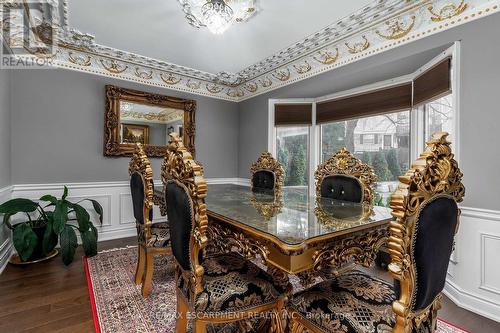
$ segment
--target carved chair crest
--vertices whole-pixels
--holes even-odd
[[[321,197],[321,185],[326,177],[330,176],[339,175],[350,176],[358,179],[362,187],[363,194],[362,198],[362,202],[370,204],[373,204],[374,195],[373,184],[376,182],[377,178],[372,167],[364,163],[360,160],[354,157],[346,148],[342,148],[329,159],[319,166],[315,173],[316,187],[316,193],[317,197]]]
[[[400,177],[400,185],[391,198],[390,206],[396,219],[389,224],[389,234],[388,249],[392,259],[389,269],[394,278],[400,281],[401,287],[401,294],[399,299],[393,303],[393,309],[396,315],[396,325],[393,332],[410,332],[412,326],[419,326],[424,320],[428,320],[431,314],[434,319],[440,306],[440,294],[435,298],[431,305],[418,313],[412,313],[412,306],[416,294],[417,274],[413,256],[414,244],[416,237],[416,225],[421,208],[426,201],[437,195],[444,195],[452,198],[457,202],[462,202],[465,190],[461,181],[463,175],[458,166],[450,147],[450,143],[447,139],[448,133],[435,133],[432,138],[427,144],[427,148],[412,165],[405,175]]]
[[[259,171],[268,171],[274,173],[274,189],[279,191],[283,185],[284,175],[284,169],[280,162],[275,159],[272,154],[266,151],[261,154],[257,160],[257,161],[252,164],[250,170],[253,178],[254,174]],[[253,181],[252,183],[252,190],[253,188]]]
[[[199,254],[204,249],[208,242],[207,235],[208,219],[206,209],[206,205],[204,200],[207,194],[207,185],[203,175],[202,168],[198,163],[194,161],[192,154],[187,150],[182,141],[175,132],[170,135],[169,146],[161,168],[161,173],[163,184],[173,181],[185,189],[192,202],[193,218],[194,219],[191,232],[190,243],[190,254],[191,272],[181,271],[184,281],[188,284],[187,289],[189,293],[190,301],[194,301],[194,299],[203,289],[202,282],[204,270],[200,262]]]

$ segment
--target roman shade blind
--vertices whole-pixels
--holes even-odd
[[[385,88],[323,102],[317,104],[316,111],[316,117],[317,123],[322,123],[369,116],[392,112],[400,110],[410,109],[412,105],[412,83],[408,82],[400,85]]]
[[[419,76],[414,81],[414,88],[413,104],[416,105],[431,101],[451,92],[451,58],[446,58]]]
[[[312,104],[275,104],[275,126],[298,125],[312,125]]]

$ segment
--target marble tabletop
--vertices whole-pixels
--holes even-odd
[[[213,184],[208,186],[208,192],[206,202],[209,215],[221,217],[271,235],[283,242],[290,245],[296,245],[312,239],[334,233],[343,234],[359,230],[367,229],[389,222],[392,218],[390,208],[341,201],[324,198],[317,198],[308,195],[306,188],[294,188],[286,187],[281,189],[281,195],[277,196],[269,193],[255,193],[251,191],[250,187],[231,184]]]

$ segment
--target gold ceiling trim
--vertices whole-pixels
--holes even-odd
[[[239,78],[239,84],[227,84],[219,79],[220,74],[212,74],[131,54],[94,44],[92,36],[76,32],[68,38],[61,40],[54,64],[61,68],[93,73],[154,86],[167,88],[235,102],[242,101],[279,88],[326,72],[426,37],[465,23],[470,22],[500,11],[500,0],[455,0],[450,4],[445,4],[440,0],[433,0],[419,2],[400,11],[393,11],[392,17],[380,17],[379,21],[365,29],[353,30],[348,39],[332,38],[331,43],[316,49],[312,48],[302,56],[298,57],[279,67],[271,67],[267,72],[254,76],[226,73],[230,77],[235,76]],[[261,66],[269,66],[264,62]]]
[[[416,16],[412,15],[410,19],[410,23],[397,19],[393,21],[386,21],[387,27],[388,35],[382,33],[378,30],[376,30],[376,33],[383,38],[390,40],[394,40],[399,39],[409,34],[412,30],[415,24]]]
[[[313,56],[314,59],[319,62],[325,65],[330,65],[335,63],[339,57],[339,51],[338,47],[336,48],[335,49],[335,55],[331,52],[327,50],[322,50],[318,51],[318,53],[319,57]]]
[[[116,60],[112,59],[113,60],[108,60],[108,63],[106,63],[106,60],[100,59],[100,61],[105,70],[106,70],[111,73],[115,74],[119,74],[125,72],[123,71],[127,70],[128,66],[124,66],[120,67],[120,65]]]
[[[167,78],[164,77],[163,73],[160,73],[160,77],[162,81],[170,85],[175,85],[179,83],[179,82],[183,79],[175,77],[173,74],[169,73]]]
[[[456,5],[452,3],[444,6],[440,8],[438,12],[436,13],[433,6],[428,6],[428,10],[432,15],[431,20],[435,22],[439,22],[452,18],[461,14],[468,8],[468,4],[465,3],[465,0],[461,0],[460,4]]]
[[[174,112],[170,112],[164,110],[157,113],[153,112],[144,113],[136,111],[121,111],[121,117],[126,118],[139,120],[158,121],[162,122],[167,123],[174,121],[183,119],[183,112],[179,115]]]
[[[366,36],[362,35],[361,38],[362,40],[349,44],[351,43],[346,42],[345,44],[347,48],[349,53],[354,54],[362,52],[368,49],[371,45],[369,41]]]

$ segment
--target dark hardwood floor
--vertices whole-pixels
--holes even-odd
[[[69,332],[73,333],[94,331],[87,286],[82,257],[83,251],[79,248],[72,266],[64,267],[59,256],[49,261],[24,267],[9,265],[0,277],[0,333],[29,332]],[[495,333],[500,332],[500,324],[457,307],[448,299],[444,296],[443,307],[439,314],[441,318],[469,330],[474,333]],[[136,242],[135,238],[124,239],[98,243],[101,250],[130,245]]]

